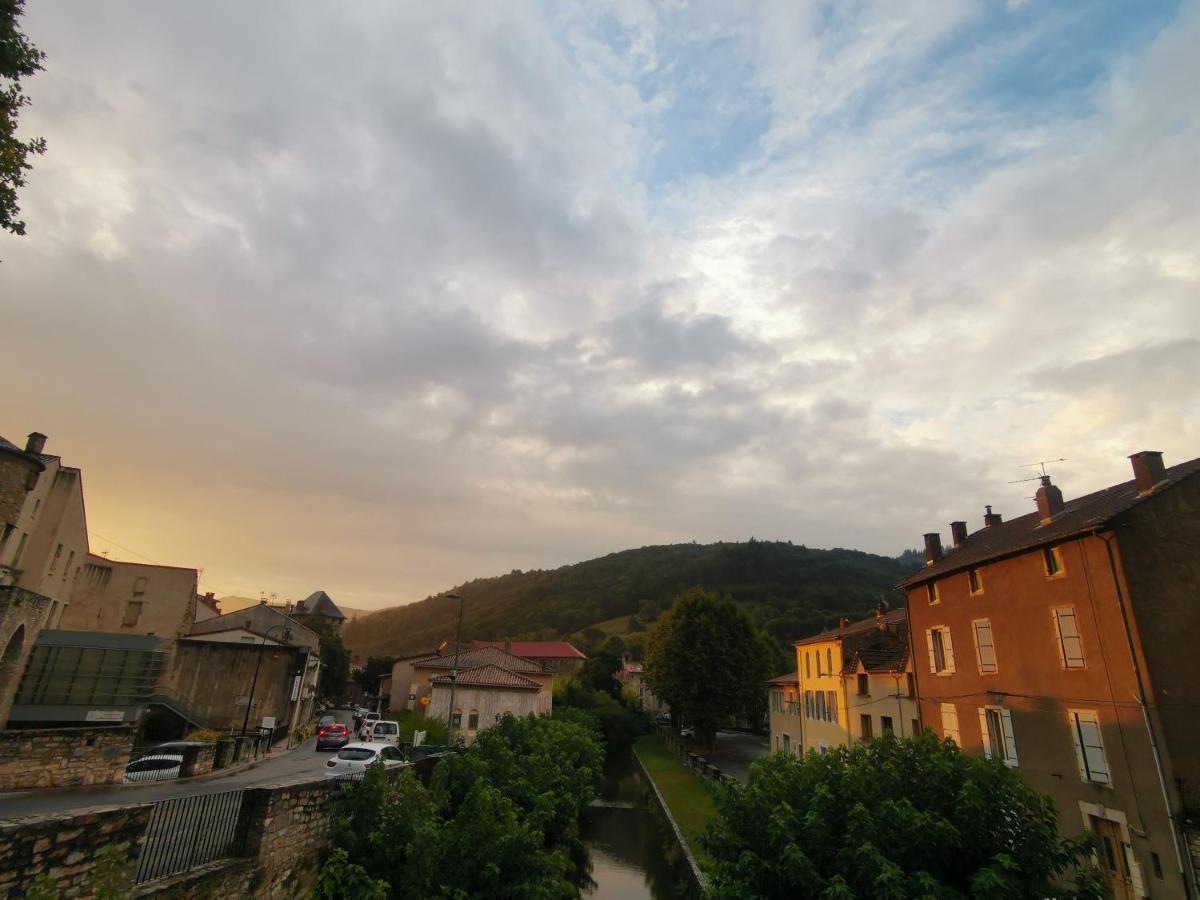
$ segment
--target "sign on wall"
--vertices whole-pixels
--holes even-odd
[[[123,722],[125,716],[123,710],[89,710],[86,714],[85,720],[89,722]]]

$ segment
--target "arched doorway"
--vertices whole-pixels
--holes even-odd
[[[25,639],[25,626],[23,624],[18,627],[9,640],[6,645],[3,653],[0,657],[0,666],[7,668],[15,665],[20,657],[23,647]]]

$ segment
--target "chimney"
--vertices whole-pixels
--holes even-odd
[[[1065,507],[1062,493],[1060,489],[1052,484],[1050,476],[1041,475],[1041,485],[1036,493],[1036,501],[1042,525],[1050,524],[1054,516],[1063,511]]]
[[[839,629],[844,630],[847,626],[847,617],[841,616],[839,620]]]
[[[36,455],[42,453],[47,439],[46,435],[37,432],[33,432],[28,435],[25,452]]]
[[[952,534],[954,547],[958,547],[967,539],[967,525],[965,521],[956,521],[950,523],[951,532]]]
[[[884,618],[886,611],[885,604],[881,603],[876,608],[876,622],[879,630],[886,630],[886,623]]]
[[[987,505],[985,507],[984,526],[988,527],[1002,523],[1002,518],[1001,514],[993,513],[991,505]]]
[[[1155,451],[1141,451],[1130,456],[1134,474],[1139,493],[1143,495],[1151,493],[1156,485],[1166,480],[1166,475],[1161,452]]]
[[[926,559],[926,566],[932,566],[941,560],[943,556],[940,534],[936,533],[927,533],[924,535]]]

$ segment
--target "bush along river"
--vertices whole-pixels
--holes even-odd
[[[669,900],[696,896],[694,885],[679,867],[686,866],[671,830],[658,808],[657,803],[629,751],[606,762],[604,779],[599,798],[583,811],[581,822],[581,836],[587,855],[583,868],[589,875],[582,887],[582,896],[596,900]]]

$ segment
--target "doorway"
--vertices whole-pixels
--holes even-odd
[[[1100,844],[1098,856],[1100,865],[1109,880],[1115,900],[1135,900],[1132,880],[1119,823],[1093,815],[1089,817],[1091,828],[1098,836]]]

